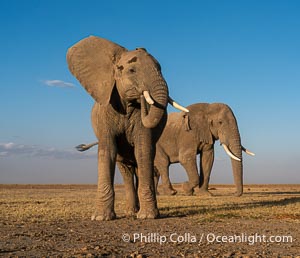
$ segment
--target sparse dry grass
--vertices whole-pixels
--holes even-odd
[[[210,197],[204,196],[158,196],[160,210],[162,214],[170,216],[177,216],[192,215],[196,216],[199,221],[207,221],[221,220],[227,218],[256,219],[261,219],[265,218],[270,219],[279,219],[283,218],[292,220],[299,223],[300,221],[300,185],[276,185],[254,186],[246,186],[244,195],[241,197],[233,197],[234,188],[220,185],[222,186],[212,186],[210,191],[214,196]],[[181,186],[179,185],[176,189],[180,191]]]
[[[227,186],[212,186],[210,192],[215,196],[184,196],[180,193],[181,189],[181,185],[175,185],[180,194],[173,196],[157,196],[158,204],[162,217],[169,217],[195,216],[197,220],[204,221],[221,220],[227,218],[259,219],[263,218],[274,219],[289,219],[300,223],[300,185],[256,186],[246,186],[244,196],[235,198],[232,194],[234,189]],[[0,219],[3,221],[12,220],[16,222],[24,221],[28,222],[64,219],[81,219],[90,217],[94,208],[94,199],[96,195],[96,187],[92,186],[88,187],[75,185],[71,186],[36,187],[32,186],[11,188],[2,185],[0,189]],[[116,203],[115,208],[118,215],[123,218],[125,203],[123,186],[116,186]]]
[[[25,189],[1,189],[0,206],[0,218],[4,221],[27,222],[27,223],[49,221],[53,221],[74,218],[72,219],[88,217],[91,215],[91,211],[94,204],[93,199],[95,196],[95,189],[79,189],[74,188],[68,189],[40,189],[29,188]]]
[[[300,235],[299,231],[300,217],[300,185],[255,185],[245,186],[244,196],[240,197],[233,197],[234,188],[230,186],[218,185],[212,186],[210,191],[215,196],[182,196],[181,191],[181,185],[174,185],[179,193],[175,196],[158,196],[158,205],[162,219],[141,221],[131,218],[126,218],[123,211],[125,207],[124,192],[123,185],[115,186],[116,198],[115,209],[119,219],[109,222],[95,222],[89,221],[94,209],[94,199],[96,195],[96,186],[63,185],[49,186],[37,185],[29,186],[14,186],[0,185],[0,254],[8,254],[8,256],[32,256],[81,257],[85,256],[96,257],[106,256],[111,257],[237,257],[283,257],[294,257],[300,249]],[[249,246],[246,242],[238,245],[203,244],[199,245],[187,243],[163,246],[156,243],[147,244],[141,243],[125,243],[120,239],[124,231],[130,234],[137,232],[159,232],[164,235],[173,232],[207,233],[216,231],[223,234],[247,232],[245,233],[292,234],[294,239],[294,243],[277,245],[263,244]]]

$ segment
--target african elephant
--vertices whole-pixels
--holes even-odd
[[[206,103],[199,103],[188,106],[189,113],[182,112],[169,114],[167,123],[156,146],[156,153],[154,163],[158,176],[161,175],[165,193],[172,194],[177,194],[171,184],[169,177],[169,164],[181,162],[180,163],[186,170],[189,180],[183,185],[185,193],[189,195],[193,193],[194,189],[200,193],[209,194],[208,189],[209,180],[214,160],[214,144],[216,140],[220,140],[220,143],[231,158],[232,167],[236,189],[236,196],[241,196],[243,192],[243,174],[242,149],[251,155],[255,155],[244,148],[241,144],[240,136],[236,119],[230,107],[225,104],[219,103],[208,104]],[[198,174],[196,160],[197,154],[200,154],[200,179]]]
[[[175,102],[169,97],[167,84],[163,77],[158,61],[144,49],[140,48],[130,51],[108,40],[94,36],[90,36],[80,41],[70,48],[67,53],[67,61],[71,72],[86,90],[95,100],[91,115],[92,124],[95,134],[98,139],[98,185],[96,203],[96,211],[91,220],[110,220],[116,217],[114,209],[114,178],[116,159],[117,155],[134,161],[139,168],[139,182],[138,195],[140,203],[140,209],[137,215],[138,218],[155,218],[159,216],[157,205],[153,179],[155,144],[166,122],[166,109],[168,101],[176,106]],[[152,134],[155,127],[156,131],[157,135]]]

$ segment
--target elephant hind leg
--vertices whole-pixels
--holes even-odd
[[[137,193],[137,182],[134,182],[134,178],[136,174],[136,168],[132,166],[124,164],[123,162],[117,162],[117,165],[123,178],[125,187],[126,205],[125,212],[126,216],[133,216],[138,212],[139,208],[139,203]]]
[[[162,193],[165,195],[176,195],[177,193],[177,192],[173,187],[170,180],[169,175],[169,166],[164,166],[160,168],[162,179]]]
[[[170,180],[169,173],[169,161],[165,155],[160,153],[159,154],[159,160],[157,157],[158,155],[156,155],[155,160],[155,168],[154,166],[155,171],[156,189],[157,189],[159,177],[161,176],[162,184],[162,191],[161,189],[162,194],[167,195],[173,195],[177,194],[177,192],[173,187]]]
[[[154,166],[154,184],[156,195],[157,195],[161,194],[158,192],[158,186],[160,175],[160,174],[157,168]]]

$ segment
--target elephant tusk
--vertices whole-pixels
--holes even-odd
[[[187,112],[188,114],[189,110],[188,109],[182,106],[177,103],[169,96],[168,97],[168,102],[175,108],[181,111]]]
[[[235,156],[228,148],[225,144],[222,144],[223,147],[226,153],[233,159],[239,161],[241,161],[241,159]]]
[[[86,144],[81,144],[75,147],[78,151],[82,152],[85,151],[98,144],[98,142],[94,142],[96,143]]]
[[[242,150],[249,155],[254,156],[255,156],[255,153],[252,152],[248,150],[244,147],[242,145]]]
[[[154,102],[149,93],[149,91],[143,91],[143,95],[148,104],[153,105],[154,103]]]

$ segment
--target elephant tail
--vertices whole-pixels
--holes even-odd
[[[75,147],[78,151],[83,152],[98,144],[98,142],[94,142],[96,143],[86,144],[81,144]]]

